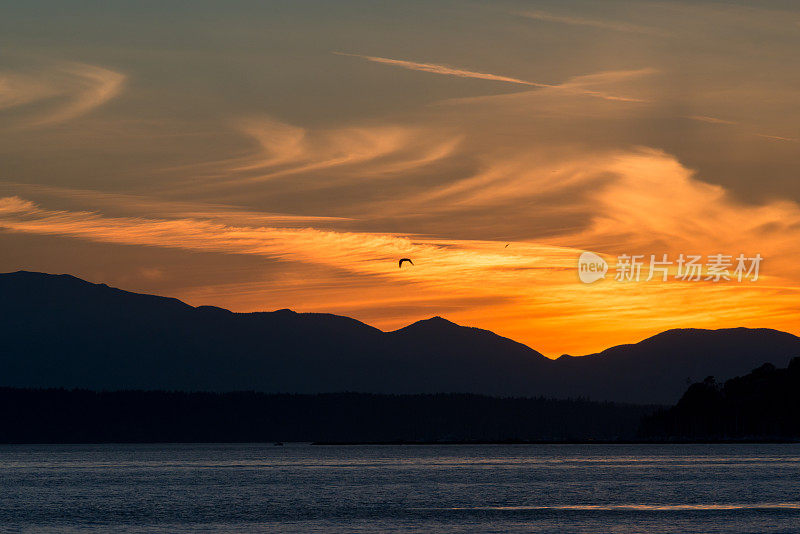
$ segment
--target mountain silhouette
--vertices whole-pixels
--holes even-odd
[[[369,393],[469,393],[499,396],[537,396],[667,404],[675,403],[685,389],[687,379],[698,380],[710,374],[726,379],[768,362],[781,366],[800,353],[800,339],[790,334],[767,329],[671,330],[632,345],[618,346],[593,355],[551,360],[529,347],[486,330],[460,326],[438,316],[386,333],[359,321],[337,315],[280,310],[272,312],[236,313],[210,306],[193,307],[176,299],[133,293],[84,281],[72,276],[19,271],[0,275],[0,332],[5,346],[0,354],[0,387],[58,387],[108,390],[257,391],[271,393],[323,393],[347,391]]]
[[[593,398],[610,398],[622,402],[663,402],[671,404],[677,401],[688,383],[713,375],[725,379],[742,374],[766,362],[784,367],[793,356],[800,355],[800,339],[794,335],[770,329],[731,328],[714,330],[698,329],[676,329],[663,332],[635,344],[616,346],[595,354],[579,357],[562,356],[555,362],[570,376],[569,389],[562,389],[564,394],[575,396],[580,394]],[[616,392],[611,396],[612,391],[606,387],[610,384],[616,384]]]

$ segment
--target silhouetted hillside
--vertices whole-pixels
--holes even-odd
[[[703,381],[691,385],[676,406],[645,419],[642,426],[641,435],[646,438],[688,440],[779,440],[800,439],[800,358],[794,358],[786,369],[778,369],[771,364],[765,364],[746,375],[728,380],[722,386],[711,375]]]
[[[248,392],[218,394],[153,391],[95,392],[83,390],[32,390],[0,388],[0,443],[149,442],[251,442],[306,441],[344,442],[519,441],[613,440],[634,438],[641,416],[654,410],[648,407],[582,401],[489,397],[453,394],[397,396],[361,394],[271,395]]]
[[[0,357],[0,385],[26,387],[79,387],[93,389],[158,389],[223,391],[250,390],[269,392],[308,393],[347,391],[404,393],[469,392],[512,394],[535,391],[525,380],[551,361],[528,347],[483,330],[461,327],[441,319],[424,320],[398,332],[386,333],[350,318],[326,314],[299,314],[289,310],[241,314],[213,307],[192,307],[174,299],[136,294],[85,282],[73,277],[22,272],[0,275],[0,331],[7,346]]]
[[[640,402],[655,401],[674,404],[688,384],[712,375],[725,379],[745,373],[765,362],[784,367],[792,357],[800,355],[800,339],[792,334],[769,329],[732,328],[715,330],[695,329],[678,329],[666,331],[634,344],[613,347],[599,353],[577,358],[568,356],[557,359],[562,371],[571,376],[570,389],[562,391],[567,395],[584,395],[591,398],[607,398],[622,402]],[[610,383],[619,387],[614,396],[608,396]]]
[[[696,380],[710,374],[725,378],[742,373],[765,361],[784,366],[792,356],[800,354],[800,338],[773,330],[671,330],[633,345],[618,346],[587,357],[563,357],[553,361],[524,345],[485,330],[460,326],[439,317],[421,321],[396,331],[386,333],[351,318],[327,314],[296,313],[289,310],[241,314],[210,306],[193,307],[175,299],[133,293],[87,282],[68,275],[17,272],[0,275],[0,331],[4,344],[0,357],[0,386],[45,388],[57,387],[111,390],[256,391],[278,393],[316,393],[350,391],[373,393],[470,393],[501,396],[583,397],[624,402],[669,404],[677,401],[689,378]]]

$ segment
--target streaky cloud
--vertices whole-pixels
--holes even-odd
[[[715,117],[699,115],[692,115],[685,118],[700,122],[704,122],[714,124],[732,125],[739,124],[735,121],[727,120]]]
[[[18,110],[22,116],[6,123],[16,127],[33,128],[62,123],[83,116],[117,96],[121,91],[127,76],[123,74],[109,69],[83,63],[67,62],[48,68],[44,68],[32,73],[16,73],[12,72],[0,73],[0,111]]]
[[[280,122],[267,117],[238,120],[233,126],[255,142],[256,148],[243,157],[217,162],[221,174],[205,182],[191,181],[191,187],[211,190],[256,184],[288,176],[338,171],[335,177],[328,173],[323,183],[326,187],[335,184],[389,177],[420,169],[450,157],[456,150],[461,140],[459,135],[443,136],[434,128],[394,125],[353,125],[348,127],[310,130]]]
[[[33,125],[51,124],[70,120],[85,114],[94,109],[104,104],[119,94],[123,86],[126,76],[120,73],[107,69],[91,65],[81,64],[72,64],[64,67],[64,71],[73,76],[76,91],[67,103],[46,116],[34,121]]]
[[[606,71],[574,76],[560,84],[544,88],[539,91],[526,91],[495,95],[484,95],[472,97],[455,98],[444,100],[438,103],[448,105],[457,104],[455,105],[478,103],[495,103],[508,102],[515,99],[524,99],[535,95],[570,96],[587,96],[613,102],[622,102],[638,104],[651,103],[648,99],[629,96],[621,96],[603,89],[608,88],[613,89],[615,85],[655,74],[659,70],[649,67],[644,68],[612,71]]]
[[[524,80],[517,78],[456,68],[440,64],[426,63],[372,56],[339,52],[334,51],[333,53],[338,55],[363,59],[373,62],[395,66],[410,70],[464,78],[469,78],[510,83],[536,87],[555,87],[555,85]]]
[[[800,142],[800,139],[773,135],[764,134],[756,133],[755,135],[762,138],[779,141],[792,142]]]
[[[688,118],[692,120],[714,124],[733,126],[741,125],[737,121],[725,120],[713,117],[705,116],[688,116]],[[800,139],[791,137],[780,136],[749,131],[748,134],[765,139],[776,141],[788,142],[793,143],[800,142]]]
[[[202,220],[211,220],[232,225],[302,227],[313,225],[340,223],[352,220],[346,217],[339,217],[258,211],[245,209],[232,205],[210,202],[167,200],[149,196],[125,193],[112,193],[88,189],[82,189],[7,182],[0,182],[0,198],[7,194],[0,203],[0,211],[8,211],[13,207],[28,209],[36,205],[31,201],[20,201],[18,195],[23,194],[56,201],[62,205],[69,205],[73,211],[86,207],[104,210],[119,214],[135,214],[146,213],[151,217],[163,217]]]
[[[605,76],[612,76],[616,79],[623,77],[637,76],[654,72],[654,69],[638,69],[623,71],[613,71],[597,73],[583,77],[576,77],[567,82],[559,84],[552,84],[529,81],[516,78],[461,69],[439,64],[425,63],[356,54],[333,52],[334,54],[357,58],[398,67],[410,70],[450,76],[496,81],[528,86],[543,89],[561,91],[595,97],[607,100],[627,102],[643,102],[643,100],[635,98],[610,94],[605,92],[591,89],[590,85],[603,84]]]
[[[559,247],[520,244],[513,255],[499,249],[495,242],[462,240],[453,241],[383,233],[340,231],[310,227],[261,226],[231,225],[212,218],[202,219],[187,216],[159,217],[111,217],[89,210],[49,210],[18,196],[0,197],[0,226],[12,232],[68,236],[96,242],[184,249],[195,251],[254,255],[300,262],[322,264],[362,274],[412,278],[418,282],[448,283],[457,272],[467,284],[487,268],[532,266],[532,258],[556,255],[562,259],[558,263],[563,267],[570,264],[571,252]],[[396,272],[396,260],[401,255],[418,257],[426,267],[410,274]],[[535,263],[544,271],[552,268],[539,260]]]
[[[592,19],[570,16],[559,15],[542,11],[525,11],[516,13],[523,17],[544,22],[549,22],[574,26],[580,26],[612,31],[618,32],[666,36],[668,33],[657,28],[645,26],[630,24],[622,22]]]

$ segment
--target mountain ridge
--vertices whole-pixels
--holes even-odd
[[[526,345],[487,330],[457,324],[436,315],[388,333],[350,317],[321,313],[299,313],[286,309],[267,312],[238,313],[212,306],[192,306],[174,298],[136,293],[86,281],[73,276],[19,271],[0,275],[0,334],[8,342],[0,360],[0,385],[15,387],[82,387],[90,389],[169,389],[222,391],[250,390],[278,393],[322,393],[342,391],[373,393],[469,393],[504,396],[542,396],[645,403],[672,403],[680,397],[688,379],[698,380],[710,374],[726,379],[768,362],[781,366],[800,353],[800,337],[770,329],[671,329],[632,344],[619,345],[585,356],[564,355],[553,361]]]

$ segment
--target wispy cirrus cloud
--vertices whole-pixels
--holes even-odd
[[[24,105],[57,95],[58,91],[43,80],[21,74],[9,72],[0,73],[0,110],[5,110]]]
[[[255,255],[292,261],[320,264],[366,275],[376,275],[394,278],[401,276],[416,282],[452,285],[456,274],[461,277],[461,284],[471,284],[475,274],[483,272],[500,272],[500,267],[512,268],[538,266],[540,270],[552,270],[550,266],[531,259],[548,257],[555,253],[562,257],[561,268],[566,266],[571,256],[563,248],[521,244],[515,253],[509,254],[494,242],[474,241],[448,241],[383,233],[340,231],[310,227],[295,228],[283,226],[251,226],[227,224],[216,219],[181,216],[153,218],[131,217],[110,217],[94,211],[49,210],[18,196],[0,197],[0,227],[13,232],[74,237],[97,242],[175,248],[195,251]],[[425,263],[426,269],[399,272],[396,262],[399,255],[412,255]],[[523,250],[536,253],[528,255],[522,254]]]
[[[212,220],[223,224],[237,226],[255,226],[305,227],[327,225],[351,220],[343,217],[304,215],[249,210],[226,204],[212,202],[169,200],[143,195],[120,193],[110,193],[96,190],[69,188],[7,182],[0,182],[0,197],[6,196],[6,203],[4,209],[8,210],[15,202],[8,203],[7,199],[17,199],[21,195],[33,197],[38,202],[56,202],[61,205],[67,205],[71,211],[82,211],[86,209],[98,210],[119,216],[123,215],[147,213],[149,217],[157,217],[177,219]],[[34,202],[26,201],[31,206],[35,206]]]
[[[713,124],[734,125],[738,123],[735,121],[727,120],[715,117],[699,115],[692,115],[692,116],[685,117],[691,120]]]
[[[795,143],[800,142],[799,138],[790,137],[754,132],[752,126],[748,127],[745,125],[740,125],[745,129],[749,130],[747,133],[756,137],[776,141]],[[726,120],[714,117],[706,116],[689,116],[686,118],[693,120],[713,124],[732,126],[740,126],[739,122],[730,120]]]
[[[772,135],[764,134],[754,134],[757,136],[762,138],[774,140],[778,141],[793,142],[800,142],[800,139],[781,136]]]
[[[108,69],[86,64],[69,64],[60,69],[71,78],[69,93],[64,103],[53,109],[48,113],[34,120],[31,124],[36,126],[61,122],[79,117],[104,104],[119,94],[126,78],[123,74]]]
[[[212,177],[204,180],[193,177],[190,182],[178,185],[205,191],[251,186],[283,178],[298,176],[308,177],[318,175],[325,178],[317,182],[310,180],[303,185],[295,182],[292,186],[295,190],[339,186],[352,182],[394,177],[407,172],[416,171],[446,159],[455,153],[462,136],[452,133],[445,135],[438,128],[419,126],[393,125],[357,125],[339,128],[309,129],[292,125],[266,117],[255,117],[234,121],[234,128],[255,142],[255,147],[243,156],[205,164],[206,168],[218,168]]]
[[[117,96],[122,89],[127,76],[115,71],[90,64],[69,62],[42,68],[29,72],[0,72],[0,111],[14,111],[20,114],[10,124],[23,127],[37,127],[61,123],[86,114]]]
[[[372,56],[337,52],[333,54],[358,58],[373,62],[394,66],[409,70],[432,73],[441,75],[509,83],[544,89],[556,90],[586,95],[608,100],[640,102],[643,100],[628,97],[615,95],[590,89],[588,85],[573,83],[553,84],[530,81],[517,78],[457,68],[440,64],[426,63]]]
[[[660,29],[647,26],[636,25],[623,22],[584,18],[572,16],[559,15],[543,11],[524,11],[516,14],[527,18],[544,22],[549,22],[574,26],[581,26],[619,32],[653,35],[667,35],[667,32]]]
[[[338,55],[363,59],[373,62],[399,67],[404,69],[458,77],[503,82],[536,87],[555,87],[555,85],[551,84],[528,81],[517,78],[462,69],[439,64],[417,62],[373,56],[340,52],[334,51],[333,53]]]

